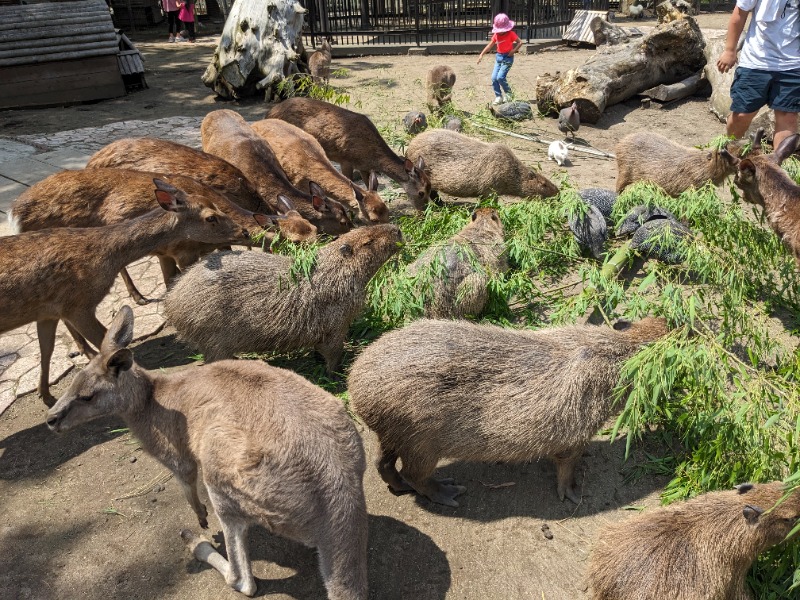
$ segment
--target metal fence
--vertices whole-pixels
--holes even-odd
[[[578,9],[606,10],[618,7],[619,1],[599,0],[300,0],[308,11],[306,35],[311,46],[315,46],[320,37],[330,37],[335,43],[347,45],[427,44],[453,42],[487,42],[493,16],[499,12],[505,12],[516,23],[515,32],[526,41],[539,38],[560,37]]]

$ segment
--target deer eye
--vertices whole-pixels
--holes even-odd
[[[206,222],[212,223],[216,223],[218,220],[216,216],[215,215],[211,215],[205,218]]]

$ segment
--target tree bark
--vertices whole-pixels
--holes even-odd
[[[701,32],[694,19],[687,17],[657,26],[646,36],[632,39],[622,44],[602,47],[580,67],[555,76],[546,74],[537,78],[537,103],[541,112],[568,107],[573,101],[577,103],[582,122],[597,123],[606,107],[625,100],[653,86],[678,82],[702,69],[706,61],[703,51],[704,41]]]
[[[701,71],[682,81],[669,85],[662,84],[649,89],[642,92],[643,95],[662,102],[669,102],[693,95],[694,94],[708,85],[708,81],[704,77]]]
[[[230,10],[217,48],[211,63],[207,68],[202,78],[203,82],[224,98],[240,98],[257,94],[257,90],[264,90],[266,100],[270,100],[275,92],[275,86],[286,77],[298,72],[298,46],[305,10],[296,0],[237,0]]]
[[[596,46],[601,46],[606,44],[611,45],[617,45],[629,41],[631,36],[622,28],[611,23],[600,17],[596,17],[591,20],[589,26],[594,36]]]

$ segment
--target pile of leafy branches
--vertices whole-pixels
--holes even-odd
[[[675,328],[668,337],[648,347],[624,365],[617,389],[619,415],[611,435],[626,434],[628,450],[645,429],[679,440],[682,451],[663,460],[674,474],[663,495],[665,503],[745,481],[785,480],[800,484],[800,305],[800,278],[794,261],[756,209],[739,201],[734,189],[734,203],[724,201],[711,185],[673,199],[651,184],[635,184],[618,198],[611,217],[618,223],[633,206],[645,204],[667,208],[692,229],[692,236],[682,241],[665,239],[664,243],[680,243],[687,260],[676,266],[637,256],[623,240],[610,240],[605,262],[585,258],[566,224],[569,217],[586,209],[574,188],[565,180],[558,198],[501,204],[494,197],[481,200],[480,205],[496,207],[504,225],[509,271],[490,275],[490,301],[481,319],[506,326],[537,327],[578,322],[592,312],[606,320],[661,315]],[[424,213],[399,219],[405,242],[400,253],[387,263],[370,283],[367,310],[351,331],[351,353],[384,331],[399,327],[423,314],[425,286],[432,273],[411,276],[406,269],[427,247],[442,243],[468,223],[472,207],[430,205]],[[767,553],[754,568],[750,579],[758,598],[787,598],[800,583],[800,546],[796,543]],[[314,252],[282,244],[278,250],[298,254],[298,273],[308,272]],[[320,381],[318,369],[311,378],[343,394],[342,382]],[[800,170],[793,160],[786,167],[795,176]]]

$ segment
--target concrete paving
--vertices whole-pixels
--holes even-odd
[[[0,237],[11,234],[5,215],[14,199],[31,185],[62,169],[82,169],[93,153],[110,142],[127,137],[155,137],[174,140],[200,149],[200,118],[178,117],[148,121],[126,121],[93,128],[85,128],[46,135],[25,135],[13,139],[0,137],[0,212]],[[120,307],[127,304],[134,309],[137,340],[156,334],[165,325],[161,312],[161,301],[166,291],[157,259],[149,256],[129,266],[129,271],[141,293],[156,301],[144,306],[135,305],[131,300],[121,278],[117,278],[111,291],[97,309],[98,320],[108,325]],[[0,415],[19,397],[36,389],[40,371],[40,357],[35,322],[0,335]],[[56,344],[51,362],[51,384],[56,383],[77,365],[85,364],[87,358],[77,353],[77,348],[62,323],[57,332]]]

